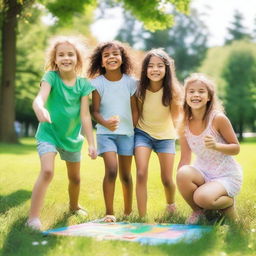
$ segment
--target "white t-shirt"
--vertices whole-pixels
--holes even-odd
[[[129,75],[123,74],[122,78],[118,81],[110,81],[105,78],[103,74],[91,80],[91,84],[96,88],[101,98],[100,103],[100,113],[105,120],[106,120],[113,116],[119,116],[120,120],[119,126],[117,130],[111,131],[105,127],[100,124],[96,124],[97,130],[97,134],[112,134],[129,135],[133,135],[134,131],[132,117],[130,100],[136,91],[137,83],[135,79]]]

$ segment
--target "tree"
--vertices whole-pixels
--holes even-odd
[[[0,6],[1,10],[1,18],[2,24],[1,28],[2,46],[1,50],[2,56],[2,72],[0,94],[0,142],[17,142],[17,138],[15,133],[13,124],[15,119],[15,101],[14,97],[15,85],[16,61],[16,40],[17,26],[19,19],[25,11],[35,3],[35,0],[3,0]],[[146,27],[152,29],[164,29],[172,25],[173,19],[172,15],[166,14],[164,7],[168,4],[174,4],[179,11],[187,12],[190,0],[168,0],[162,1],[162,6],[159,7],[159,0],[153,0],[147,1],[147,4],[141,0],[136,1],[130,0],[123,0],[118,2],[121,2],[124,8],[128,9],[133,13],[135,17],[144,22]],[[73,0],[71,5],[71,0],[59,0],[51,1],[41,0],[41,1],[53,15],[59,18],[59,22],[67,22],[76,13],[81,13],[87,5],[87,7],[95,4],[97,0]]]
[[[250,40],[251,38],[250,34],[246,31],[246,29],[243,25],[243,16],[240,12],[236,10],[234,16],[233,21],[231,27],[228,28],[228,33],[229,33],[228,37],[225,42],[225,44],[232,44],[230,43],[236,40],[241,40],[246,39]]]
[[[225,89],[226,93],[225,100],[225,108],[228,115],[233,125],[235,130],[239,135],[239,139],[242,140],[245,128],[249,127],[254,130],[255,124],[256,110],[255,105],[256,89],[256,56],[247,48],[233,48],[227,61],[225,67],[223,71],[223,77],[227,84]]]
[[[141,49],[148,50],[160,47],[165,49],[175,60],[177,74],[180,79],[184,79],[191,71],[196,69],[204,58],[207,51],[207,45],[208,31],[204,24],[201,20],[196,10],[191,10],[190,16],[175,12],[175,24],[172,28],[153,32],[143,29],[139,24],[134,21],[133,17],[129,14],[125,14],[124,24],[117,35],[117,39],[126,42],[128,42],[133,46],[139,45]]]

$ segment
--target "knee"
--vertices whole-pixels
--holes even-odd
[[[112,182],[116,180],[117,174],[117,169],[115,168],[111,168],[113,169],[109,169],[105,176],[108,180],[108,181]]]
[[[167,188],[175,188],[175,184],[172,180],[165,178],[163,178],[162,181],[163,186]]]
[[[137,171],[137,183],[146,183],[147,179],[146,174],[145,176],[145,172]]]
[[[132,183],[132,178],[130,174],[126,175],[123,175],[120,177],[121,181],[124,185],[128,185]]]
[[[196,204],[200,207],[204,209],[212,209],[214,205],[214,201],[207,195],[202,193],[197,193],[197,192],[196,190],[193,196],[193,199]]]
[[[184,183],[184,181],[190,180],[191,175],[191,171],[189,166],[187,165],[185,165],[181,167],[178,171],[176,177],[177,184],[182,183]]]
[[[49,169],[44,169],[42,172],[42,177],[45,183],[46,182],[50,182],[52,180],[53,176],[53,170]]]
[[[73,176],[69,177],[69,182],[75,185],[80,185],[80,176]]]

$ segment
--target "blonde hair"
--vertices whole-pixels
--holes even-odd
[[[216,88],[215,84],[212,79],[205,75],[206,74],[198,73],[192,73],[190,76],[185,79],[184,84],[184,93],[185,91],[183,106],[183,119],[179,129],[181,135],[184,131],[184,128],[187,122],[192,118],[192,114],[191,107],[187,104],[186,100],[187,90],[189,85],[195,82],[200,82],[205,85],[208,93],[209,99],[209,100],[206,105],[206,110],[204,114],[203,119],[205,126],[207,125],[209,118],[209,117],[213,111],[224,112],[224,110],[222,104],[218,98],[216,92]]]
[[[58,36],[51,38],[49,42],[49,46],[46,51],[46,55],[45,68],[44,66],[45,71],[55,71],[59,70],[55,62],[56,56],[57,47],[61,44],[67,43],[73,46],[77,56],[77,63],[75,69],[75,71],[77,75],[81,75],[84,73],[85,65],[86,47],[83,39],[79,37],[71,36]]]

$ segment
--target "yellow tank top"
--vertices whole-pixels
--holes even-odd
[[[138,121],[137,128],[142,130],[147,133],[152,137],[156,139],[176,139],[176,132],[173,123],[170,108],[170,106],[164,106],[162,103],[163,88],[156,92],[152,92],[147,89],[143,106],[143,112],[141,116]],[[141,104],[140,99],[138,104]]]

